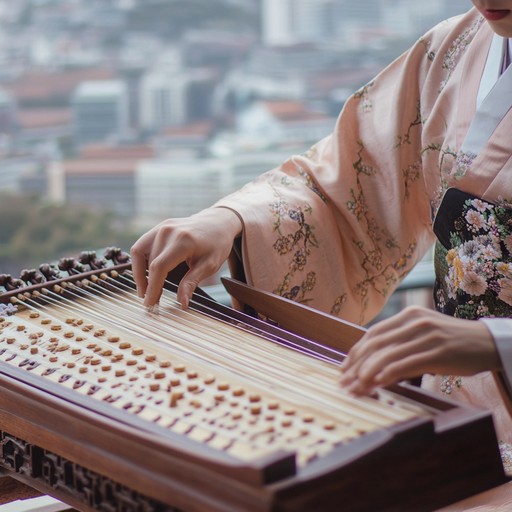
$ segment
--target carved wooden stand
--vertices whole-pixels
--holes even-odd
[[[25,479],[40,490],[82,510],[89,510],[111,512],[121,511],[126,512],[175,512],[176,509],[160,503],[68,460],[49,451],[28,443],[0,430],[0,466],[5,474],[0,480],[0,504],[8,503],[17,499],[26,499],[42,495],[38,491],[22,483]],[[17,479],[9,478],[9,474],[13,475]]]

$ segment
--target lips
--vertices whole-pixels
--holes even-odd
[[[487,20],[492,21],[498,21],[508,16],[511,12],[510,10],[500,9],[485,9],[481,12]]]

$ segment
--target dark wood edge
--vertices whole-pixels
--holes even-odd
[[[287,452],[279,452],[247,464],[226,453],[212,448],[130,414],[64,388],[60,389],[55,383],[43,382],[36,376],[32,376],[25,371],[14,368],[5,368],[5,363],[0,363],[0,386],[4,392],[11,391],[32,401],[48,411],[69,415],[76,421],[102,431],[112,431],[114,427],[118,435],[138,446],[143,446],[171,459],[178,459],[193,465],[197,465],[213,473],[219,472],[228,477],[253,486],[260,486],[274,480],[292,476],[295,472],[294,455]],[[34,425],[52,425],[51,418],[31,414],[32,418],[26,417],[27,421],[33,421]],[[82,463],[80,459],[74,460],[69,454],[61,453],[75,462]],[[39,446],[37,439],[25,439]],[[13,409],[18,413],[15,400],[13,400]],[[64,426],[59,424],[54,426],[57,431]],[[41,446],[47,449],[54,449],[53,445]],[[115,475],[107,475],[114,479]]]

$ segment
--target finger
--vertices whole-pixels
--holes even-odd
[[[131,248],[130,252],[131,256],[132,273],[136,286],[138,296],[142,298],[145,296],[148,283],[147,280],[147,271],[148,261],[147,254],[144,248],[145,246],[143,238],[140,238]]]
[[[344,373],[353,371],[357,372],[359,368],[372,354],[386,349],[387,347],[399,345],[409,346],[411,342],[423,339],[425,332],[429,333],[436,324],[431,317],[432,312],[423,308],[413,307],[409,307],[396,315],[380,322],[371,327],[365,335],[353,348],[349,353],[348,362],[343,365],[344,369]]]
[[[151,247],[151,252],[148,259],[148,283],[145,298],[145,305],[149,307],[153,306],[159,301],[165,281],[169,272],[182,262],[188,260],[194,249],[189,236],[183,236],[179,231],[175,231],[172,225],[161,225]]]
[[[343,371],[347,371],[357,364],[360,359],[372,352],[381,348],[387,344],[393,342],[393,338],[387,335],[389,332],[402,327],[403,322],[397,319],[397,315],[380,322],[372,326],[365,334],[351,349],[343,364]]]
[[[184,309],[187,309],[193,294],[201,281],[214,274],[219,269],[208,257],[196,263],[189,262],[189,270],[182,279],[178,287],[177,298]]]
[[[357,379],[361,367],[373,354],[382,352],[397,342],[397,334],[395,330],[389,331],[384,330],[380,334],[376,334],[376,329],[371,328],[351,350],[347,358],[342,367],[342,374],[340,380],[341,386],[348,386]]]
[[[422,338],[409,343],[396,345],[371,356],[360,366],[356,377],[349,383],[345,387],[355,394],[365,394],[377,386],[389,385],[402,380],[420,376],[425,373],[441,373],[448,368],[442,347],[438,345],[433,345],[431,337],[425,336]]]
[[[358,378],[345,387],[348,392],[357,396],[366,395],[370,394],[378,387],[382,387],[391,385],[403,380],[417,377],[422,375],[427,372],[427,368],[429,368],[434,355],[430,353],[423,353],[419,354],[413,354],[403,359],[394,361],[384,366],[379,366],[377,370],[364,368]]]

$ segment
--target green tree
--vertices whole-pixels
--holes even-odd
[[[137,237],[127,225],[123,226],[122,220],[108,212],[96,212],[76,206],[49,204],[35,197],[0,195],[0,273],[9,273],[16,277],[23,268],[36,268],[42,263],[55,261],[62,257],[73,257],[85,250],[95,250],[108,246],[117,246],[126,251]]]

